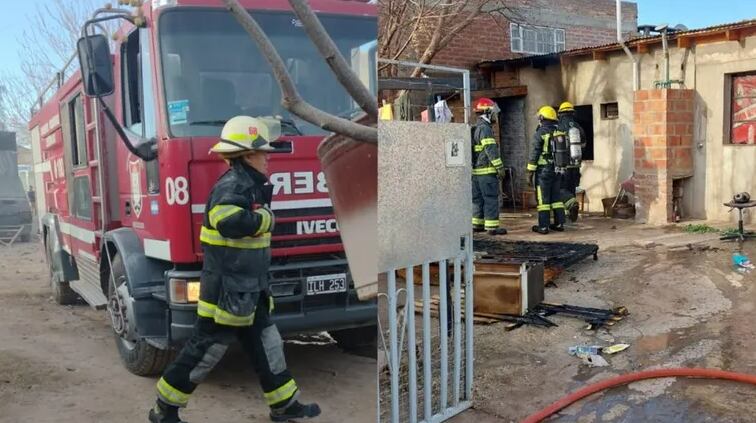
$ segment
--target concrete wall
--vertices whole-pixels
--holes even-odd
[[[729,95],[725,88],[726,74],[741,72],[756,71],[756,36],[747,38],[743,44],[736,41],[703,45],[696,47],[696,57],[695,76],[697,96],[696,121],[696,143],[703,142],[704,148],[698,149],[697,174],[702,173],[704,177],[696,186],[697,190],[701,191],[705,199],[705,212],[708,219],[735,221],[735,213],[729,213],[722,203],[728,201],[736,192],[747,191],[756,196],[756,145],[728,145],[724,139],[725,127],[730,123],[724,107]],[[752,212],[749,222],[756,222]]]
[[[724,141],[724,129],[729,121],[725,105],[728,94],[725,89],[726,74],[756,70],[756,36],[750,36],[741,41],[724,41],[683,48],[670,48],[670,79],[684,81],[684,87],[695,89],[693,152],[694,175],[684,182],[685,195],[683,205],[684,217],[718,220],[733,220],[734,216],[722,204],[730,199],[735,192],[746,190],[756,195],[756,145],[727,145]],[[554,106],[566,99],[577,105],[592,105],[594,121],[594,160],[583,163],[581,187],[586,188],[588,205],[591,211],[601,211],[601,199],[617,194],[619,183],[631,176],[634,169],[633,154],[633,103],[632,64],[623,52],[613,52],[603,60],[594,60],[589,56],[567,58],[563,64],[554,64],[540,70],[528,67],[519,69],[519,83],[528,87],[528,94],[525,100],[526,134],[529,139],[538,124],[535,114],[540,106],[547,104]],[[643,54],[634,53],[640,64],[640,89],[653,89],[654,82],[664,78],[665,67],[662,49],[656,47]],[[618,102],[619,119],[605,120],[601,118],[601,103]]]

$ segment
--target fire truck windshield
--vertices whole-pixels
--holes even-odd
[[[196,136],[218,136],[226,120],[237,115],[264,116],[282,116],[286,121],[282,128],[285,134],[322,135],[323,130],[296,117],[281,106],[280,90],[269,66],[250,37],[230,14],[223,10],[178,8],[165,11],[159,19],[160,52],[162,60],[163,78],[167,103],[165,107],[172,135],[177,137]],[[356,105],[338,82],[294,15],[290,13],[270,12],[253,12],[252,14],[276,47],[304,100],[325,111],[339,115],[348,114]],[[353,50],[375,39],[377,25],[374,17],[338,15],[319,16],[322,23],[348,62]]]

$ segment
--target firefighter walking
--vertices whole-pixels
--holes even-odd
[[[231,342],[238,339],[252,362],[259,377],[265,399],[270,408],[271,421],[283,421],[320,415],[318,404],[303,405],[297,401],[299,390],[286,365],[282,339],[270,316],[274,306],[267,279],[271,256],[270,244],[274,223],[274,216],[269,207],[273,191],[266,178],[268,153],[282,152],[269,144],[280,136],[280,123],[239,115],[229,120],[223,128],[220,141],[210,150],[226,160],[231,167],[215,184],[209,197],[200,236],[204,257],[196,322],[193,335],[157,383],[157,404],[149,413],[149,420],[154,423],[181,423],[177,410],[187,405],[190,395],[221,359]]]
[[[539,109],[538,114],[540,124],[534,135],[532,150],[527,167],[528,178],[531,185],[535,186],[536,190],[538,218],[538,224],[532,227],[533,231],[542,234],[548,234],[549,230],[564,231],[565,207],[560,197],[560,180],[569,161],[569,154],[566,134],[558,129],[557,114],[553,107],[544,106]],[[555,220],[550,224],[552,212]]]
[[[565,101],[559,106],[558,113],[558,129],[566,134],[569,141],[570,157],[570,162],[565,171],[561,183],[561,197],[570,219],[573,222],[577,221],[579,208],[576,198],[576,190],[579,185],[581,176],[580,171],[582,159],[582,151],[585,147],[586,139],[584,130],[575,119],[575,113],[574,106],[569,102]]]
[[[472,173],[472,190],[473,212],[472,223],[474,232],[482,232],[486,231],[491,235],[503,235],[507,233],[506,229],[499,227],[499,176],[503,174],[503,165],[492,127],[492,123],[496,115],[496,105],[491,99],[481,98],[474,104],[474,110],[478,117],[472,136],[472,146],[473,150],[472,157],[473,168]]]

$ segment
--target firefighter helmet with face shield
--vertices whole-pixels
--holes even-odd
[[[483,115],[489,118],[489,120],[497,116],[500,110],[495,102],[489,98],[481,98],[476,100],[473,106],[474,112],[478,114]]]
[[[227,156],[240,154],[257,151],[269,153],[278,153],[289,151],[271,144],[281,136],[281,124],[278,119],[265,117],[236,116],[228,120],[221,131],[220,141],[211,148],[210,152]]]

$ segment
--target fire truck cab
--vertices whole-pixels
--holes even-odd
[[[139,376],[160,373],[171,358],[172,351],[190,336],[195,322],[202,254],[198,236],[209,191],[228,165],[209,153],[227,119],[237,115],[281,117],[284,141],[291,144],[291,153],[271,156],[269,178],[274,187],[272,206],[277,219],[272,241],[271,289],[275,300],[274,320],[284,334],[327,331],[345,349],[373,344],[376,338],[376,302],[357,299],[316,149],[326,133],[320,128],[297,118],[282,107],[276,79],[254,42],[219,0],[152,0],[132,11],[114,8],[98,10],[87,25],[100,28],[116,15],[126,21],[112,40],[91,34],[79,41],[78,51],[83,71],[63,69],[40,97],[30,123],[37,184],[37,203],[54,298],[63,305],[82,299],[94,307],[108,309],[118,351],[126,368]],[[242,5],[253,15],[277,49],[304,100],[330,113],[351,118],[357,107],[337,81],[285,0],[242,0]],[[310,0],[311,5],[344,57],[375,72],[376,6],[360,1]],[[66,68],[75,67],[78,61],[72,58]],[[104,95],[92,95],[92,87]]]

